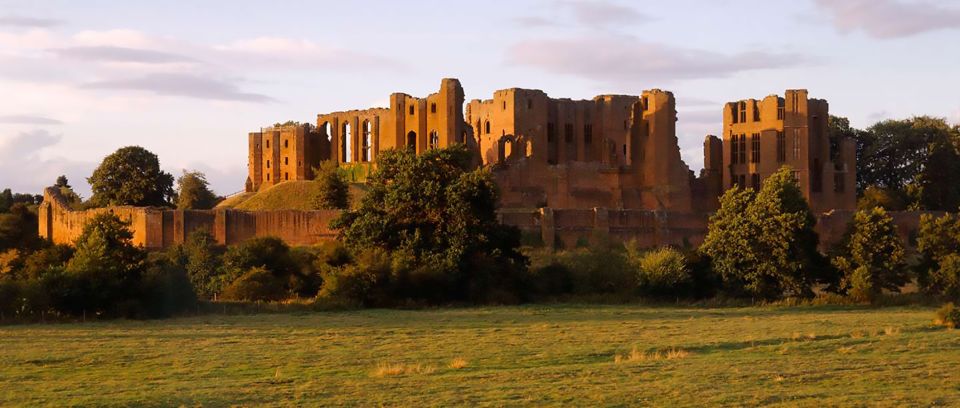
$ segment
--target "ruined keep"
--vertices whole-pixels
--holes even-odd
[[[856,209],[856,141],[846,138],[838,141],[829,135],[829,114],[827,100],[809,99],[806,90],[786,90],[784,98],[773,94],[759,101],[751,99],[728,103],[724,106],[722,143],[716,136],[707,136],[705,144],[711,147],[705,150],[705,172],[718,175],[726,189],[738,186],[758,189],[764,179],[784,165],[791,167],[803,193],[814,212],[823,212],[835,209]]]
[[[718,208],[718,198],[726,189],[738,186],[758,188],[762,180],[785,164],[792,167],[803,192],[820,221],[821,242],[826,244],[839,238],[856,205],[854,141],[832,139],[829,134],[827,101],[808,98],[805,90],[787,90],[784,97],[769,96],[760,101],[749,99],[723,105],[723,139],[709,134],[704,141],[704,168],[697,177],[681,159],[676,131],[677,115],[674,94],[656,88],[637,95],[601,95],[589,100],[553,99],[541,90],[513,88],[495,91],[491,99],[465,102],[463,89],[457,79],[442,79],[439,91],[420,99],[400,92],[390,95],[390,107],[319,114],[315,125],[278,125],[248,134],[248,174],[245,191],[255,192],[285,181],[313,179],[313,169],[328,160],[343,166],[374,166],[381,151],[402,148],[419,152],[463,143],[475,153],[475,165],[489,168],[501,190],[500,220],[547,245],[574,246],[584,241],[635,240],[644,246],[699,244],[706,233],[709,214]],[[220,243],[231,244],[256,236],[275,235],[294,245],[306,245],[336,237],[328,224],[337,211],[244,211],[223,209],[192,211],[128,207],[73,211],[50,189],[40,209],[40,235],[58,243],[69,243],[79,234],[86,219],[101,211],[111,211],[132,223],[135,242],[153,249],[179,243],[195,229],[208,229]],[[903,235],[916,228],[918,213],[894,214]]]

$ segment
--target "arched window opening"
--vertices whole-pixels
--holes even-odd
[[[349,122],[345,122],[343,125],[343,129],[341,137],[341,162],[347,163],[351,162],[352,150],[351,141],[352,137],[351,126]]]
[[[362,148],[361,150],[362,154],[361,161],[365,162],[369,162],[371,158],[372,123],[368,120],[364,120],[362,128],[363,132],[362,144]]]
[[[328,122],[324,122],[321,126],[320,128],[322,137],[326,139],[328,142],[331,140],[332,128],[330,123]]]
[[[439,136],[437,131],[435,130],[434,130],[430,132],[429,136],[429,148],[434,149],[438,148],[439,146]]]
[[[414,131],[410,131],[407,135],[407,143],[406,145],[408,149],[416,150],[416,142],[417,136],[415,132]]]

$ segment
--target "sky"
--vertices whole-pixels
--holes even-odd
[[[157,154],[164,170],[178,176],[184,169],[204,171],[218,195],[242,191],[246,177],[246,134],[269,124],[291,120],[314,122],[318,113],[386,106],[392,91],[424,96],[437,90],[442,77],[459,77],[468,99],[490,99],[495,90],[514,87],[541,89],[553,97],[588,99],[600,94],[637,94],[651,87],[673,91],[678,103],[678,135],[682,157],[693,170],[701,168],[703,136],[721,133],[722,103],[803,88],[813,97],[829,100],[831,114],[848,117],[854,126],[865,128],[880,120],[932,114],[960,124],[960,0],[719,0],[621,1],[612,0],[362,1],[195,1],[189,2],[0,0],[0,188],[37,193],[64,173],[81,196],[90,197],[86,179],[104,156],[123,146],[140,145]]]

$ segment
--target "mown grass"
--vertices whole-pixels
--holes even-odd
[[[453,405],[698,406],[734,405],[843,406],[960,405],[960,331],[933,326],[934,308],[916,307],[869,308],[850,306],[716,308],[554,305],[405,311],[383,310],[191,317],[156,321],[117,321],[77,324],[0,326],[0,406],[33,405],[221,405],[274,406],[325,405],[449,406]]]
[[[315,200],[320,193],[320,185],[311,181],[285,181],[254,193],[241,193],[218,204],[216,208],[228,208],[251,211],[272,210],[316,210]],[[366,185],[355,183],[349,185],[350,202],[355,204],[363,195],[366,190]]]

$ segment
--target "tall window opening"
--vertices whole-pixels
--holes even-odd
[[[573,130],[573,125],[571,124],[565,124],[564,129],[565,142],[568,143],[573,143],[574,139]]]
[[[760,175],[757,173],[753,173],[751,176],[751,187],[752,187],[754,191],[759,191],[761,186],[760,179]]]
[[[410,115],[414,115],[415,112],[415,108],[412,104],[409,108],[409,113]]]
[[[811,184],[812,191],[817,193],[822,192],[822,170],[819,159],[814,159],[813,167]]]
[[[491,129],[490,122],[488,121],[486,121],[484,127],[485,125],[485,129],[484,129],[486,134],[490,134],[491,133]]]
[[[738,164],[739,160],[738,153],[739,155],[739,137],[731,133],[730,138],[730,160],[731,164]],[[735,184],[735,180],[733,183]]]
[[[417,136],[415,132],[414,131],[410,131],[407,135],[407,148],[409,149],[416,150],[416,142]]]
[[[760,163],[760,133],[755,133],[751,135],[751,163]]]
[[[785,100],[782,98],[778,98],[777,116],[777,120],[784,120],[784,110]]]
[[[429,148],[434,149],[438,148],[439,146],[439,136],[437,131],[435,130],[434,130],[430,132],[429,137]]]
[[[369,120],[365,120],[362,125],[362,136],[361,157],[361,161],[365,162],[369,162],[371,160],[372,138],[372,124]]]
[[[348,163],[352,161],[352,132],[351,125],[348,121],[343,124],[342,128],[341,143],[341,162]]]
[[[592,142],[592,126],[591,124],[588,124],[584,125],[584,143],[587,144],[591,144]]]
[[[431,103],[431,113],[434,114],[436,113],[436,103]]]
[[[740,102],[739,105],[739,121],[742,123],[746,123],[746,102]]]

